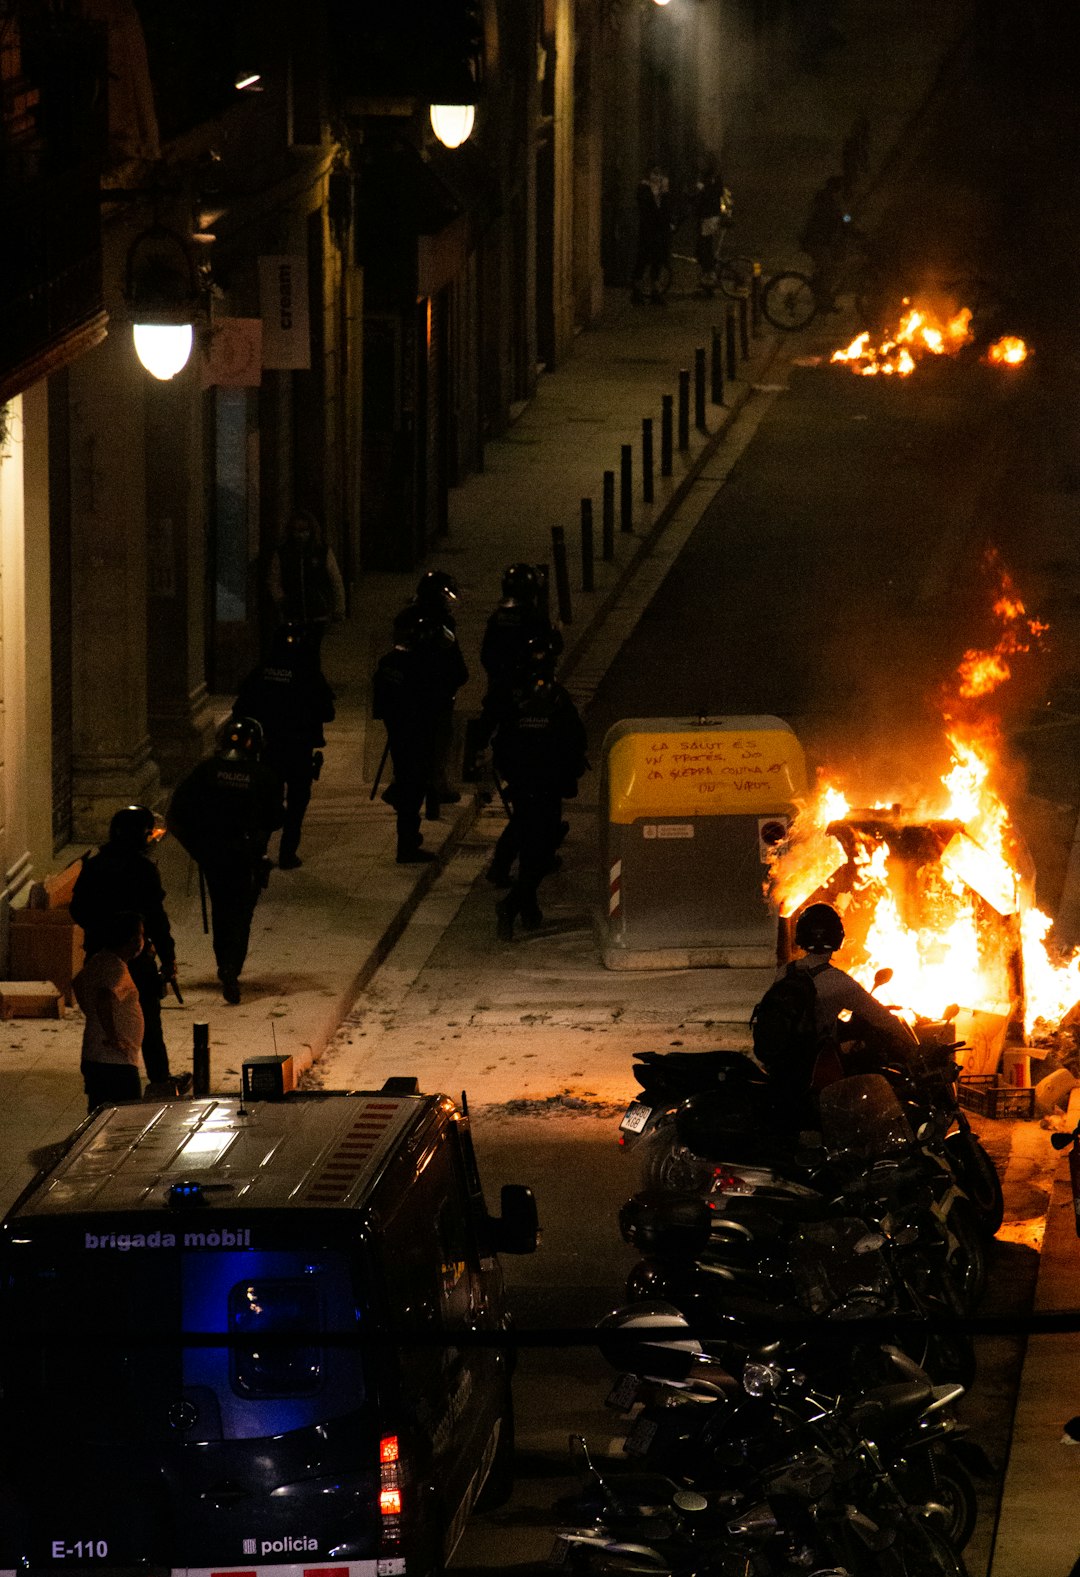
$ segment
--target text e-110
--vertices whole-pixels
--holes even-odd
[[[61,1560],[69,1558],[102,1560],[108,1557],[109,1543],[103,1539],[74,1540],[70,1545],[63,1540],[53,1540],[51,1544],[52,1560]]]

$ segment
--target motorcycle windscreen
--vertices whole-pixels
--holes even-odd
[[[842,1078],[821,1091],[818,1099],[823,1143],[833,1157],[846,1154],[868,1162],[902,1157],[914,1143],[914,1135],[895,1093],[886,1078],[880,1074],[864,1074]]]
[[[10,1467],[21,1494],[24,1556],[34,1568],[215,1565],[243,1560],[241,1528],[272,1537],[280,1521],[283,1538],[295,1530],[300,1505],[289,1489],[357,1461],[376,1460],[369,1439],[378,1427],[363,1418],[367,1388],[363,1356],[356,1339],[361,1320],[349,1257],[334,1250],[184,1248],[184,1235],[115,1230],[98,1236],[101,1247],[74,1254],[69,1235],[13,1245],[6,1278],[3,1433],[15,1450]],[[364,1505],[378,1504],[374,1467]],[[330,1548],[312,1529],[320,1554]],[[152,1236],[156,1246],[134,1246]]]

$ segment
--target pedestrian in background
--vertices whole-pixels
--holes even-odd
[[[137,990],[143,1021],[141,1047],[148,1080],[155,1085],[174,1081],[179,1094],[191,1085],[191,1073],[172,1078],[162,1027],[161,1000],[170,985],[175,989],[177,976],[175,946],[165,906],[165,895],[157,867],[149,853],[164,832],[150,808],[132,804],[117,811],[110,822],[108,841],[84,863],[73,889],[70,910],[73,921],[83,929],[86,958],[103,949],[108,920],[115,914],[133,912],[143,917],[144,945],[127,964]]]
[[[289,517],[283,538],[273,553],[268,570],[267,588],[282,623],[303,625],[310,635],[317,658],[328,626],[344,618],[345,598],[343,581],[333,551],[326,542],[324,529],[313,512],[299,508]]]
[[[717,267],[721,230],[724,223],[730,221],[730,198],[724,186],[722,174],[715,159],[710,155],[705,158],[692,192],[692,206],[696,231],[695,257],[698,263],[701,287],[711,293],[717,282]]]
[[[422,574],[410,606],[441,630],[441,639],[431,641],[429,659],[438,702],[431,772],[432,783],[427,798],[427,819],[437,819],[439,805],[460,803],[461,793],[449,782],[449,763],[454,731],[453,717],[456,694],[468,680],[469,673],[457,639],[455,609],[459,594],[458,584],[453,575],[441,570],[431,570]]]
[[[423,837],[420,831],[420,810],[432,789],[436,741],[444,699],[434,678],[441,662],[437,654],[432,661],[431,650],[443,641],[443,627],[423,615],[414,605],[400,611],[394,621],[394,647],[380,659],[373,677],[373,716],[385,724],[394,779],[383,797],[395,810],[397,835],[396,862],[401,865],[431,862],[436,857],[422,848]]]
[[[493,749],[496,766],[505,783],[518,851],[518,873],[505,897],[496,905],[497,935],[502,940],[512,940],[515,919],[520,918],[526,929],[533,930],[543,923],[537,895],[541,879],[552,869],[562,835],[562,799],[576,795],[579,778],[587,767],[585,729],[570,695],[555,679],[553,658],[537,665],[520,689],[516,690],[509,710],[495,733]]]
[[[200,868],[210,902],[213,947],[224,999],[232,1005],[240,1002],[239,977],[246,959],[255,904],[268,879],[270,863],[265,854],[269,837],[284,822],[280,780],[260,761],[263,739],[261,724],[252,719],[233,717],[226,726],[216,755],[198,764],[176,787],[168,812],[168,826]]]
[[[280,870],[292,870],[302,866],[298,851],[304,817],[311,798],[312,787],[322,767],[325,742],[324,725],[335,718],[334,695],[319,666],[312,636],[305,625],[287,623],[275,632],[268,661],[257,666],[241,685],[233,709],[234,718],[249,717],[261,724],[264,737],[263,762],[277,778],[284,801],[283,822],[277,861]]]
[[[139,1061],[144,1025],[138,990],[129,968],[143,947],[143,918],[133,911],[113,910],[102,917],[96,930],[98,944],[72,982],[74,993],[85,1019],[82,1043],[81,1066],[89,1113],[104,1104],[117,1104],[141,1100],[142,1090]]]
[[[664,289],[660,279],[670,264],[671,239],[674,227],[668,177],[658,165],[654,165],[638,184],[636,196],[638,219],[637,249],[634,266],[632,299],[636,301],[647,299],[656,304],[662,304]]]

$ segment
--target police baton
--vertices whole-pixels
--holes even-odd
[[[384,769],[390,752],[390,742],[388,737],[375,777],[372,788],[369,795],[369,800],[373,801],[376,796]]]
[[[184,1005],[184,1000],[175,975],[169,977],[167,984],[172,991],[178,1003],[182,1006]]]
[[[207,900],[205,878],[201,863],[198,867],[203,933],[209,935],[209,926],[207,908]]]

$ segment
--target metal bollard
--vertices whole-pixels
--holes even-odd
[[[653,443],[653,419],[645,416],[642,420],[642,458],[643,480],[643,499],[645,503],[651,504],[654,500]]]
[[[670,477],[673,472],[673,397],[666,393],[662,398],[661,441],[661,452],[660,473],[662,477]]]
[[[603,474],[602,515],[602,557],[605,562],[611,562],[614,558],[615,475],[614,471],[606,470]]]
[[[623,533],[632,533],[633,527],[632,490],[632,444],[621,445],[620,458],[620,528]]]
[[[747,296],[741,295],[738,302],[738,322],[741,359],[745,361],[749,358],[749,304]]]
[[[725,348],[726,376],[729,381],[734,381],[737,375],[736,348],[736,319],[734,306],[728,306],[726,313],[725,330]]]
[[[564,527],[554,526],[551,528],[552,540],[552,555],[555,577],[558,612],[561,623],[568,624],[572,622],[572,607]]]
[[[678,377],[678,447],[680,452],[686,451],[689,447],[689,413],[690,375],[688,369],[680,369]]]
[[[714,405],[724,405],[724,386],[722,340],[722,332],[719,326],[714,326],[712,330],[711,351],[711,400]]]
[[[193,1097],[199,1098],[208,1096],[210,1092],[210,1065],[209,1024],[204,1022],[194,1022],[193,1027],[193,1059],[192,1092]]]
[[[698,347],[695,351],[694,386],[695,426],[701,432],[707,432],[705,387],[706,373],[706,352],[704,347]]]
[[[760,262],[755,261],[752,266],[750,286],[751,333],[754,338],[760,337],[761,323],[762,268]]]
[[[581,544],[582,590],[585,594],[594,591],[594,552],[593,505],[591,497],[581,499],[580,511],[581,521]]]

